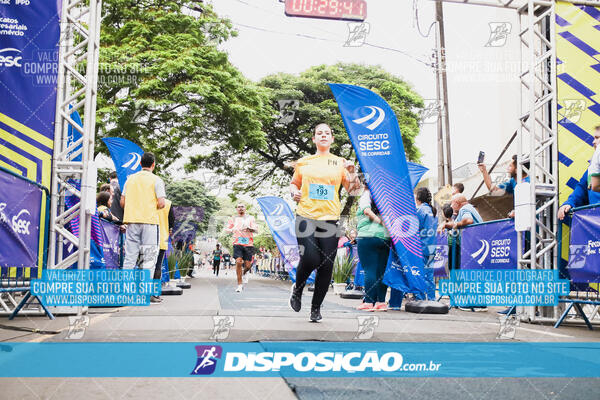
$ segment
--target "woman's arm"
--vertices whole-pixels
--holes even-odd
[[[372,221],[379,224],[383,225],[381,218],[372,211],[371,208],[366,208],[363,210],[363,214],[369,218]]]

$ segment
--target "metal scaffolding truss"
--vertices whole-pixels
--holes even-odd
[[[520,126],[517,175],[520,183],[524,171],[530,176],[530,189],[527,208],[529,217],[528,244],[524,243],[522,235],[518,235],[518,246],[519,268],[530,269],[548,269],[557,268],[557,240],[558,176],[557,105],[555,29],[555,0],[434,0],[448,3],[467,4],[512,9],[517,11],[520,23],[519,38],[521,50],[521,72],[519,77],[521,85],[521,115],[518,120]],[[557,308],[545,307],[539,310],[535,307],[523,307],[519,311],[523,312],[523,317],[530,320],[537,320],[549,317],[555,319]],[[565,0],[575,4],[600,4],[590,1]],[[529,168],[524,167],[529,162]]]
[[[526,5],[519,9],[520,28],[519,37],[521,48],[521,72],[520,76],[522,113],[520,121],[518,182],[524,170],[530,177],[529,210],[529,245],[523,242],[523,237],[518,235],[519,268],[530,269],[551,269],[557,267],[557,241],[558,175],[557,106],[555,28],[555,1],[528,0]],[[554,317],[552,308],[547,307],[538,314],[533,306],[524,309],[529,319],[533,320],[539,317]],[[529,168],[524,167],[529,161]]]
[[[85,205],[91,200],[95,203],[96,170],[93,166],[94,140],[101,12],[101,0],[62,0],[61,35],[58,70],[54,152],[52,168],[50,230],[48,261],[48,268],[65,268],[77,262],[80,269],[89,268],[91,225],[91,213],[86,211]],[[66,224],[79,215],[79,237],[75,236],[66,228]],[[80,200],[78,204],[69,208],[65,207],[65,196],[76,195]],[[69,139],[69,125],[81,134],[81,139],[73,141]],[[77,110],[82,117],[83,127],[73,121],[71,114]],[[73,246],[74,252],[67,256],[63,251],[63,245]],[[79,190],[72,183],[82,183]]]

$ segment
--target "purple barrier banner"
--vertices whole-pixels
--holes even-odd
[[[447,233],[445,232],[441,234],[437,234],[436,239],[436,248],[434,260],[433,264],[434,272],[434,277],[448,277],[448,267],[449,249]]]
[[[0,276],[8,276],[9,268],[14,267],[18,269],[38,267],[38,250],[44,238],[40,233],[42,189],[27,181],[0,169],[0,194],[0,265],[1,269]],[[11,276],[22,276],[22,270],[16,274],[11,272]],[[30,275],[37,276],[37,272]]]
[[[461,235],[461,269],[517,269],[517,233],[514,228],[514,220],[501,220],[496,222],[477,225],[463,229]]]
[[[600,282],[600,240],[595,239],[600,235],[600,208],[591,208],[577,211],[573,214],[571,226],[569,253],[569,262],[567,266],[571,281],[579,283],[589,283]]]
[[[101,234],[103,238],[103,242],[102,243],[105,265],[107,269],[116,269],[120,267],[120,251],[119,242],[120,234],[119,226],[107,221],[100,219]]]
[[[203,207],[197,206],[172,206],[175,221],[172,238],[174,242],[182,241],[186,242],[194,240],[204,216],[204,212]]]

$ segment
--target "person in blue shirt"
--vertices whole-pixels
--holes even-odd
[[[441,227],[444,229],[459,229],[475,223],[480,223],[484,221],[473,205],[471,205],[463,194],[457,194],[452,197],[451,206],[454,211],[457,215],[456,219],[445,222]]]
[[[417,188],[416,195],[416,213],[419,223],[419,233],[422,243],[422,251],[424,262],[424,278],[427,283],[427,293],[426,291],[427,300],[435,300],[435,288],[433,264],[436,247],[436,230],[438,221],[436,217],[436,210],[431,206],[432,196],[430,191],[425,187]]]
[[[510,176],[510,179],[497,185],[493,184],[490,176],[484,163],[478,164],[479,169],[482,173],[486,187],[487,187],[491,195],[497,196],[501,196],[505,194],[514,194],[514,190],[516,186],[517,170],[517,155],[513,155],[512,160],[507,167],[507,171]],[[530,180],[524,169],[522,174],[523,174],[522,182],[529,182]],[[528,170],[529,168],[529,163],[525,163],[524,168]]]
[[[419,224],[419,234],[422,244],[422,254],[424,262],[424,270],[423,277],[426,283],[426,288],[425,296],[416,293],[415,297],[419,300],[428,300],[435,301],[435,293],[434,270],[433,265],[436,247],[436,229],[438,222],[436,215],[436,210],[431,206],[432,196],[430,190],[424,187],[416,189],[415,199],[416,207],[416,214]],[[400,310],[405,293],[401,291],[392,288],[389,303],[389,309],[396,310]]]
[[[600,192],[594,191],[592,189],[594,185],[595,178],[590,176],[587,168],[571,194],[565,202],[561,206],[558,211],[558,218],[562,221],[568,213],[570,209],[587,205],[600,203]],[[594,135],[593,147],[597,149],[600,142],[600,126],[596,128]]]
[[[453,210],[458,214],[454,221],[448,221],[441,225],[441,228],[451,230],[454,235],[456,242],[456,265],[460,266],[460,229],[472,224],[482,223],[483,219],[473,205],[471,205],[463,194],[458,194],[453,196],[451,204]],[[471,307],[458,307],[462,310],[467,311],[487,311],[487,307],[475,306]]]

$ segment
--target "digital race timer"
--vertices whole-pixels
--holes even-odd
[[[285,0],[285,14],[289,16],[294,16],[346,20],[363,21],[366,19],[367,7],[365,0]]]

